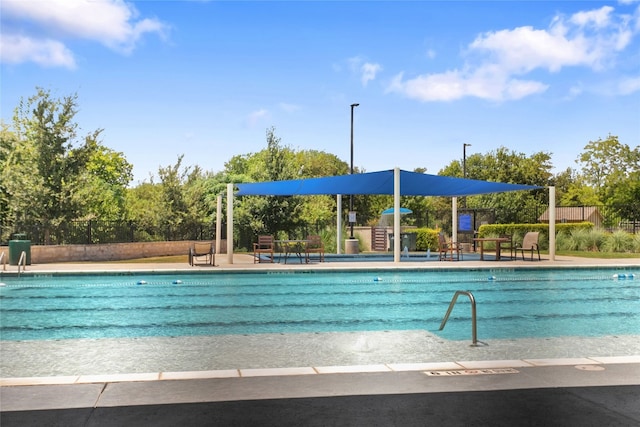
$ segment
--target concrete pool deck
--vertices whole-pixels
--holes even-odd
[[[398,425],[622,425],[640,425],[640,341],[634,337],[609,337],[598,339],[493,340],[486,346],[471,348],[468,342],[447,342],[422,331],[394,331],[374,333],[333,334],[274,334],[215,341],[210,338],[125,342],[102,340],[103,348],[94,340],[53,341],[49,356],[26,343],[2,343],[3,372],[0,381],[0,421],[2,425]],[[226,255],[216,257],[217,267],[190,267],[185,264],[93,263],[48,264],[27,266],[27,273],[123,271],[206,271],[330,269],[422,268],[601,267],[640,267],[640,259],[599,260],[563,257],[541,261],[403,261],[399,264],[378,261],[270,264],[253,264],[251,256],[236,254],[232,265],[226,263]],[[40,357],[43,365],[61,363],[76,353],[89,351],[85,367],[59,367],[33,376],[4,374],[14,369],[7,358]],[[113,366],[91,365],[90,351],[113,351]],[[177,358],[192,369],[170,363]],[[6,266],[10,275],[18,269],[14,266]],[[227,354],[221,358],[210,357],[214,353]]]

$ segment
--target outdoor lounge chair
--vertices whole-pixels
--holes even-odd
[[[310,262],[310,254],[315,253],[319,254],[319,261],[324,263],[324,257],[325,251],[323,243],[321,237],[318,235],[309,235],[307,238],[306,248],[305,252],[306,262]]]
[[[215,251],[213,243],[209,242],[196,242],[189,248],[189,264],[192,266],[199,264],[204,264],[208,265],[215,266]]]
[[[462,249],[460,244],[455,242],[448,242],[443,232],[438,234],[439,256],[439,261],[449,261],[460,260],[462,256]]]
[[[527,232],[524,237],[522,244],[517,247],[515,251],[520,251],[522,255],[522,259],[525,260],[524,253],[526,251],[531,251],[531,259],[533,262],[533,258],[534,250],[538,255],[538,260],[540,260],[539,243],[538,245],[539,236],[539,232]]]
[[[275,244],[273,236],[269,235],[262,235],[258,237],[258,242],[253,244],[254,263],[259,263],[263,261],[263,253],[267,260],[272,263],[274,262],[274,248]]]

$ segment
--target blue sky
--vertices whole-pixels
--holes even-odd
[[[104,128],[102,144],[122,152],[134,166],[135,184],[157,174],[158,167],[172,165],[184,153],[184,164],[218,172],[233,155],[254,153],[266,147],[266,128],[274,127],[284,146],[326,151],[350,162],[350,104],[360,103],[354,111],[354,166],[367,171],[424,167],[434,174],[454,160],[462,160],[463,144],[468,142],[467,155],[490,152],[502,146],[528,155],[540,151],[550,152],[556,171],[577,167],[575,160],[588,141],[615,135],[632,148],[640,145],[640,2],[636,1],[312,1],[234,1],[4,0],[0,3],[1,119],[8,123],[20,99],[33,95],[39,85],[59,97],[78,93],[80,135]]]

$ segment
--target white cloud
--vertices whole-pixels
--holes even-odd
[[[369,81],[371,81],[375,79],[378,72],[382,70],[382,67],[378,64],[366,63],[361,66],[361,81],[364,87],[367,85]]]
[[[634,77],[626,78],[622,79],[618,84],[618,94],[623,95],[629,95],[636,92],[640,92],[640,76]]]
[[[423,101],[449,101],[471,96],[494,101],[519,99],[547,90],[548,84],[522,77],[538,69],[556,73],[567,67],[585,67],[597,70],[613,66],[617,54],[629,45],[634,35],[634,30],[630,27],[631,19],[630,15],[615,15],[613,7],[605,6],[596,10],[578,12],[568,18],[556,16],[547,29],[538,29],[528,26],[483,33],[470,43],[466,51],[468,61],[462,69],[449,70],[441,73],[427,74],[405,79],[403,73],[397,74],[387,90]]]
[[[570,19],[571,22],[579,26],[587,26],[592,24],[597,28],[603,28],[610,24],[611,18],[610,14],[614,11],[613,7],[605,6],[599,9],[588,11],[583,11],[575,13]]]
[[[247,126],[250,127],[254,127],[259,124],[262,120],[269,117],[269,111],[265,109],[260,109],[250,113],[247,118]]]
[[[73,69],[77,66],[72,52],[61,43],[55,40],[45,39],[40,40],[16,35],[8,35],[0,38],[0,49],[2,61],[7,63],[16,64],[27,62],[33,62],[44,67],[63,67]]]
[[[368,83],[376,78],[377,74],[382,70],[382,66],[380,64],[368,62],[365,62],[364,58],[358,56],[347,59],[351,72],[359,76],[360,79],[363,86],[367,86]]]
[[[154,33],[164,37],[168,29],[167,25],[156,19],[150,18],[140,19],[137,11],[131,4],[121,0],[52,0],[40,1],[18,0],[2,0],[2,19],[22,23],[20,35],[9,25],[3,25],[3,46],[7,46],[7,40],[21,36],[23,46],[31,50],[23,55],[25,61],[36,61],[32,59],[45,49],[51,56],[60,51],[71,52],[64,44],[63,39],[78,39],[95,41],[115,51],[125,54],[131,53],[145,34]],[[23,28],[33,28],[34,34],[25,33]],[[2,61],[7,60],[4,48],[2,52]],[[45,36],[35,36],[36,32]],[[68,66],[64,61],[61,66]]]
[[[300,110],[301,107],[298,105],[286,103],[282,102],[283,103],[279,103],[279,108],[288,113],[292,113],[297,111]]]

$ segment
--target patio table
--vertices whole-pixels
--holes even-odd
[[[505,243],[510,241],[510,239],[502,237],[488,237],[486,238],[474,238],[473,241],[479,243],[480,251],[480,260],[484,260],[483,251],[484,253],[484,242],[495,242],[496,246],[496,261],[499,261],[501,258],[501,243]]]
[[[306,260],[305,254],[306,250],[306,246],[309,241],[302,239],[287,239],[285,240],[275,240],[276,247],[278,248],[280,253],[284,254],[284,263],[286,264],[288,259],[291,254],[295,254],[299,258],[301,265],[303,261],[303,257]]]

